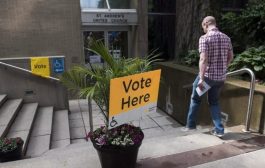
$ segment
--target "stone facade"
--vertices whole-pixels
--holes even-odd
[[[140,57],[146,56],[146,55],[148,52],[148,17],[147,13],[148,5],[148,1],[146,0],[138,0],[138,5],[137,9],[138,17],[138,24],[136,30],[137,37],[136,42],[135,48],[134,51],[135,51],[134,54],[136,56],[142,56]]]
[[[202,19],[206,16],[208,15],[212,15],[218,18],[219,17],[217,13],[221,5],[219,4],[222,2],[218,2],[213,0],[179,0],[181,1],[177,1],[176,6],[177,4],[176,11],[176,38],[175,45],[176,43],[175,52],[175,60],[180,60],[181,56],[186,54],[188,49],[197,49],[198,47],[198,42],[199,38],[203,33],[201,26]]]
[[[71,64],[78,64],[84,61],[83,60],[81,31],[81,21],[80,4],[79,0],[55,0],[57,1],[49,0],[0,0],[0,58],[7,57],[18,57],[41,56],[64,55],[66,56],[66,67],[70,67]]]

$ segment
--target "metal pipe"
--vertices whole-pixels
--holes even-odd
[[[32,72],[26,69],[12,65],[2,62],[0,62],[0,66],[1,65],[12,68],[18,70],[28,73],[32,74],[33,76]],[[55,81],[59,81],[59,79],[58,78],[50,77],[44,77]]]
[[[89,118],[90,132],[93,132],[93,119],[92,116],[93,118],[92,111],[92,107],[91,98],[88,98],[88,106],[89,114]]]
[[[248,73],[251,77],[250,88],[248,104],[247,116],[246,117],[245,129],[242,130],[245,132],[249,132],[250,126],[250,122],[252,113],[253,99],[255,87],[255,75],[253,71],[248,68],[245,68],[231,72],[227,73],[227,76],[230,76],[239,75],[244,73]]]
[[[10,58],[0,58],[0,61],[4,61],[15,60],[25,60],[33,58],[31,57],[14,57]],[[48,56],[48,58],[65,58],[65,56]]]
[[[110,1],[106,0],[107,7],[110,12],[111,9],[109,3],[109,2]]]

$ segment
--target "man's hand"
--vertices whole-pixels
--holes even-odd
[[[201,79],[200,79],[198,83],[198,86],[201,91],[202,91],[206,88],[203,86],[203,81],[205,80]]]

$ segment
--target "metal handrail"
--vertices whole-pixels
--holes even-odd
[[[246,118],[245,129],[242,130],[245,132],[249,132],[250,127],[250,123],[252,112],[253,99],[255,87],[255,75],[253,71],[251,69],[247,68],[245,68],[231,72],[227,73],[227,76],[233,76],[242,74],[247,73],[251,76],[250,88],[248,104],[247,116]]]
[[[0,65],[4,65],[4,66],[12,68],[18,70],[29,73],[33,75],[32,72],[26,69],[12,65],[2,62],[0,62]],[[58,78],[50,77],[43,77],[46,78],[56,81],[60,81],[59,80]],[[38,76],[37,74],[36,76]]]
[[[30,59],[33,57],[14,57],[10,58],[0,58],[0,61],[4,61],[15,60],[23,60]],[[65,56],[46,56],[49,58],[65,58]]]
[[[30,59],[33,57],[13,57],[11,58],[0,58],[0,65],[1,65],[12,68],[18,70],[22,71],[23,72],[29,73],[33,75],[31,71],[20,67],[9,64],[3,62],[1,61],[17,60],[21,60]],[[58,82],[60,80],[57,78],[51,77],[47,77],[39,76],[41,77],[53,80]],[[65,56],[48,56],[48,58],[65,58]],[[37,74],[36,76],[38,76]]]

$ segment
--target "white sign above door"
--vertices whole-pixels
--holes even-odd
[[[137,17],[137,13],[135,9],[114,9],[110,10],[106,9],[83,9],[82,12],[82,25],[137,25],[138,21]]]

